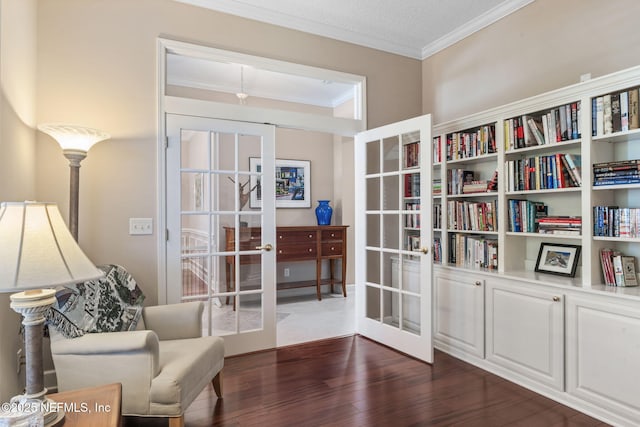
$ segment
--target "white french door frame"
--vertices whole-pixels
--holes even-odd
[[[356,332],[428,363],[433,363],[433,337],[432,254],[429,249],[432,245],[431,190],[431,115],[425,115],[356,134],[355,148],[356,168],[356,223],[355,243],[356,251]],[[421,224],[419,240],[421,251],[415,252],[405,247],[403,229],[405,215],[415,211],[406,212],[404,197],[404,176],[409,170],[403,170],[401,163],[403,155],[401,136],[419,132],[421,145],[420,152],[420,210]],[[419,311],[419,331],[410,331],[411,327],[403,328],[403,322],[409,324],[411,319],[403,317],[404,297],[418,301]],[[419,267],[417,292],[409,287],[409,280],[403,285],[405,273],[409,268],[404,266],[405,257],[417,258]],[[387,140],[397,141],[398,162],[395,169],[385,172],[384,145]],[[396,241],[397,249],[385,242],[385,216],[394,216],[398,220]],[[397,188],[390,187],[390,197],[398,197],[398,209],[388,208],[384,205],[387,189],[383,183],[386,178],[398,178]],[[367,170],[367,143],[377,143],[379,148],[377,155],[378,170],[374,172]],[[375,183],[379,179],[378,190],[379,201],[376,209],[367,204],[368,179]],[[396,298],[399,313],[393,313],[400,317],[398,326],[389,322],[385,296],[389,299]],[[379,254],[379,271],[371,274],[379,283],[369,280],[368,251],[372,254]],[[378,230],[368,228],[368,218],[378,218]],[[397,286],[393,285],[393,260],[395,256],[397,266],[395,271]],[[368,246],[368,234],[373,236],[374,245]],[[379,295],[372,295],[375,290]],[[372,293],[369,300],[369,289]],[[373,314],[368,316],[370,309]]]

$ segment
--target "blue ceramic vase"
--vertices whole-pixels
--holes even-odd
[[[330,200],[318,200],[318,205],[315,210],[315,212],[317,219],[317,225],[330,225],[331,221],[332,213],[333,209],[329,204]]]

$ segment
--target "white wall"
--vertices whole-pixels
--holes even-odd
[[[598,0],[536,0],[518,11],[423,61],[423,112],[433,114],[435,124],[439,123],[579,82],[581,74],[590,73],[595,77],[640,64],[640,32],[637,28],[640,14],[640,2],[633,0],[602,1]]]
[[[33,128],[36,114],[35,93],[36,55],[36,0],[0,0],[0,201],[18,201],[35,198],[35,132]],[[0,294],[0,383],[0,401],[4,401],[21,391],[23,380],[16,373],[17,353],[19,346],[19,328],[20,316],[9,308],[9,294]]]

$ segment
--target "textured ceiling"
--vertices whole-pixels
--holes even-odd
[[[498,20],[524,6],[534,0],[266,0],[176,0],[186,3],[335,39],[418,59],[423,59]]]

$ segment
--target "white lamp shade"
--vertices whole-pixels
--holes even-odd
[[[53,123],[49,124],[43,124],[38,126],[39,130],[49,135],[57,141],[63,150],[76,150],[86,152],[94,145],[102,140],[109,139],[110,135],[97,129],[74,125],[64,124]]]
[[[0,292],[13,292],[28,289],[34,289],[81,282],[101,277],[104,273],[95,267],[75,241],[63,220],[57,206],[53,203],[22,202],[18,203],[0,203]]]

